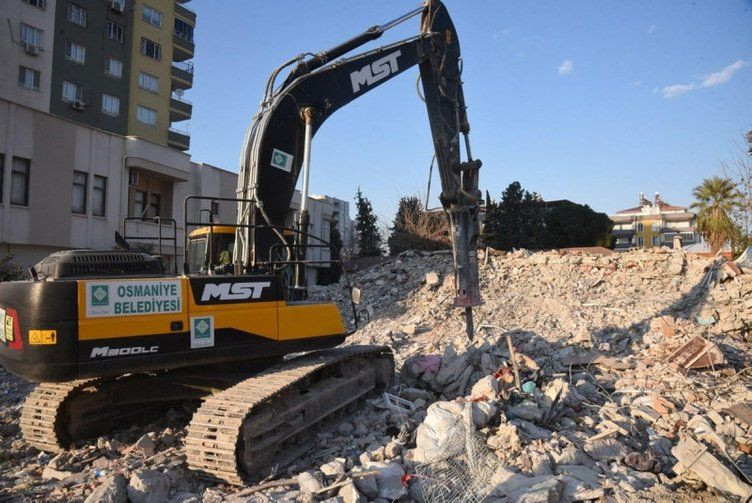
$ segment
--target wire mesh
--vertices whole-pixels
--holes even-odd
[[[499,461],[486,445],[485,441],[475,430],[472,418],[472,404],[468,403],[464,406],[462,419],[456,416],[444,418],[444,426],[448,425],[443,432],[431,431],[433,437],[443,439],[431,452],[426,461],[416,466],[416,473],[423,500],[427,503],[459,502],[466,503],[479,503],[485,500],[492,488],[490,483]],[[424,424],[428,429],[432,427]]]

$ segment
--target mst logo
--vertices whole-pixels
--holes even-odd
[[[398,50],[390,54],[373,62],[372,64],[364,66],[360,71],[355,71],[350,74],[353,91],[355,94],[360,90],[362,85],[370,86],[394,73],[398,70],[397,58],[401,55],[401,51]]]
[[[91,352],[90,358],[107,357],[133,355],[153,353],[157,353],[159,349],[159,346],[143,347],[132,347],[110,348],[108,345],[103,347],[94,347]]]
[[[261,298],[262,291],[271,285],[271,282],[250,282],[232,283],[228,282],[226,283],[206,283],[202,294],[201,301],[204,302],[216,299],[223,301],[253,299],[257,299]]]

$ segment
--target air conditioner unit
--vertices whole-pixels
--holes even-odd
[[[139,172],[131,169],[130,171],[129,169],[129,175],[128,182],[129,186],[138,186],[139,184]]]
[[[122,0],[110,0],[110,9],[117,12],[122,13],[124,9],[124,1]]]
[[[41,52],[42,52],[42,48],[32,43],[26,42],[22,42],[24,49],[28,54],[36,56],[37,55]]]
[[[71,105],[73,109],[83,111],[85,108],[85,103],[81,100],[74,100]]]

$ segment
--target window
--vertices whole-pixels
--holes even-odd
[[[105,93],[102,93],[102,112],[110,115],[117,116],[119,115],[120,102],[119,98]]]
[[[27,3],[40,9],[44,10],[46,7],[46,0],[23,0]]]
[[[191,24],[185,22],[175,17],[174,34],[179,37],[190,42],[193,42],[194,28]]]
[[[146,216],[144,214],[146,195],[146,191],[136,190],[135,189],[134,193],[133,216],[140,217]]]
[[[156,217],[161,215],[160,211],[161,209],[161,196],[158,194],[153,194],[153,193],[149,195],[149,203],[150,201],[149,207],[148,216],[152,217]]]
[[[79,64],[85,64],[86,48],[83,46],[66,40],[65,50],[66,58],[69,60]]]
[[[652,242],[653,246],[660,246],[660,236],[653,236],[652,238]]]
[[[42,45],[42,30],[38,29],[22,23],[21,26],[21,32],[20,36],[22,44],[30,45],[41,49]]]
[[[17,157],[13,157],[11,177],[11,189],[10,202],[17,205],[28,206],[29,194],[29,183],[30,161],[31,160]]]
[[[642,232],[644,231],[644,227],[643,223],[637,223],[637,230],[638,232]]]
[[[85,214],[86,212],[86,203],[87,181],[87,173],[79,171],[74,171],[73,174],[72,208],[72,213]]]
[[[682,242],[686,243],[689,242],[693,242],[695,241],[695,237],[693,232],[682,232],[681,234]]]
[[[18,82],[20,86],[28,89],[35,90],[39,91],[40,81],[40,72],[23,66],[19,66],[19,71]]]
[[[110,57],[106,59],[105,70],[105,74],[111,77],[118,78],[122,77],[122,61],[115,58]]]
[[[109,20],[108,19],[106,27],[106,34],[109,39],[122,43],[124,42],[124,30],[123,26],[119,24]]]
[[[674,237],[677,234],[674,232],[670,232],[672,233],[664,233],[662,236],[662,238],[663,242],[670,243],[673,241]]]
[[[155,59],[160,61],[161,57],[161,46],[157,43],[143,37],[141,39],[141,54]]]
[[[137,121],[152,127],[156,127],[157,123],[157,114],[156,110],[145,107],[138,105],[137,108]]]
[[[82,27],[86,27],[87,21],[87,13],[86,9],[77,5],[73,3],[69,2],[67,10],[67,20]]]
[[[102,176],[94,175],[93,179],[92,208],[92,214],[96,216],[105,216],[106,196],[107,178]]]
[[[140,88],[156,94],[158,91],[158,77],[152,75],[144,72],[139,72],[139,86]]]
[[[83,86],[67,81],[63,80],[62,85],[62,100],[66,102],[83,101]]]
[[[162,28],[162,12],[144,4],[142,14],[142,19],[147,22],[157,27]]]
[[[636,243],[638,247],[643,247],[644,245],[644,239],[642,236],[638,236],[636,239]]]

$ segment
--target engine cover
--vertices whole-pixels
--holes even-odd
[[[142,252],[132,251],[86,250],[67,250],[53,253],[38,263],[34,268],[46,279],[124,276],[158,276],[163,274],[161,261],[157,258]]]

